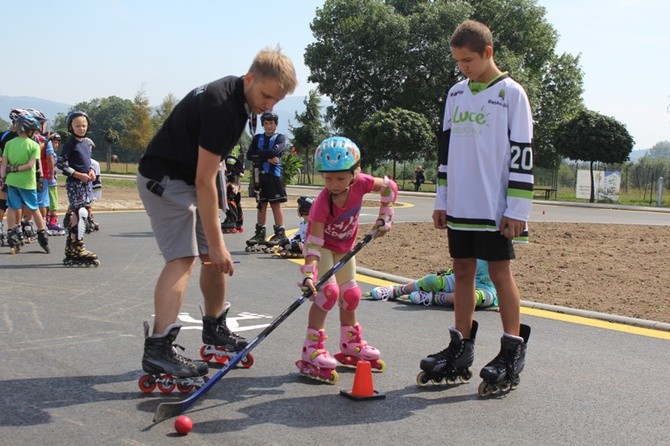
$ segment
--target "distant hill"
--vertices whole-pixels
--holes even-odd
[[[9,112],[14,108],[23,108],[21,109],[31,108],[40,110],[52,123],[58,113],[66,113],[73,106],[71,105],[52,101],[44,99],[25,96],[18,97],[4,96],[0,96],[0,117],[6,121],[9,121]]]
[[[649,149],[642,149],[640,150],[634,150],[630,153],[629,157],[629,161],[632,162],[636,162],[640,160],[644,155],[646,155]]]
[[[67,113],[72,105],[52,101],[45,99],[24,96],[18,97],[4,96],[0,96],[0,117],[6,121],[9,120],[9,113],[12,108],[33,108],[42,111],[52,123],[58,113]],[[289,124],[294,126],[299,125],[295,119],[295,113],[303,113],[305,110],[304,100],[307,98],[303,96],[288,96],[276,106],[274,110],[279,116],[279,120],[278,131],[291,137],[292,135],[289,129]],[[325,114],[325,107],[331,103],[326,99],[321,99]],[[259,127],[258,131],[260,131],[260,122]]]

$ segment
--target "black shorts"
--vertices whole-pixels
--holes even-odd
[[[476,258],[489,261],[510,260],[515,258],[515,254],[512,242],[498,232],[480,231],[468,231],[448,229],[448,237],[449,251],[452,258]]]
[[[259,185],[260,187],[259,202],[279,203],[286,202],[287,198],[285,186],[281,178],[271,174],[260,174]]]

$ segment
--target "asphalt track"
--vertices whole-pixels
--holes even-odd
[[[1,379],[0,444],[15,445],[155,445],[159,444],[300,445],[331,444],[354,445],[459,444],[588,445],[670,444],[670,391],[667,382],[670,332],[541,309],[524,308],[523,321],[532,327],[526,366],[519,388],[500,398],[480,399],[477,395],[479,369],[498,352],[500,332],[498,313],[485,311],[475,314],[480,324],[472,382],[458,386],[416,386],[419,359],[445,347],[453,315],[449,309],[364,300],[358,309],[366,340],[380,349],[388,371],[373,376],[375,389],[387,395],[384,400],[354,402],[340,396],[338,391],[351,389],[355,371],[340,367],[340,380],[335,386],[300,379],[295,368],[304,336],[308,303],[303,305],[254,350],[255,364],[249,369],[233,369],[188,412],[196,426],[185,439],[174,434],[171,420],[156,424],[151,422],[158,403],[183,398],[178,394],[143,395],[137,387],[143,343],[142,320],[151,320],[153,286],[163,264],[144,212],[96,214],[103,231],[87,236],[87,247],[101,256],[100,268],[66,268],[61,265],[64,238],[51,237],[52,254],[42,254],[35,243],[11,257],[6,248],[0,248],[0,373]],[[244,253],[243,246],[255,219],[249,210],[246,234],[226,236],[226,242],[238,264],[229,285],[228,300],[232,303],[230,324],[249,339],[299,297],[297,264],[268,255]],[[670,213],[569,207],[539,203],[534,207],[532,219],[670,224]],[[195,276],[189,286],[181,320],[185,324],[178,341],[192,357],[200,346],[200,296]],[[407,195],[400,200],[413,206],[397,209],[397,221],[427,220],[433,198]],[[339,336],[337,315],[330,315],[327,327],[330,337],[326,345],[334,354]],[[385,281],[377,275],[357,277],[365,291]],[[372,223],[377,210],[363,213],[363,223]],[[298,222],[292,212],[286,212],[288,227]]]

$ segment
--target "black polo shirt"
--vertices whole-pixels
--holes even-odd
[[[199,145],[218,156],[223,160],[232,150],[237,143],[249,120],[244,94],[242,77],[228,76],[196,88],[183,98],[176,106],[149,144],[139,164],[139,171],[145,177],[160,180],[165,174],[171,178],[180,179],[193,186],[195,182]]]

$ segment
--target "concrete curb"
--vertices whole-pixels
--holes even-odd
[[[609,322],[650,329],[670,332],[670,324],[661,322],[615,315],[584,310],[554,305],[522,300],[520,304],[524,307],[536,309],[599,320]],[[357,267],[357,272],[364,275],[396,283],[406,283],[415,280],[409,278],[381,272],[362,267]]]

